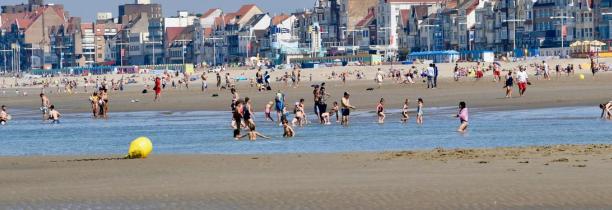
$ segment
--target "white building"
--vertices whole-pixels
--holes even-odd
[[[257,14],[252,17],[244,26],[242,30],[238,34],[239,45],[238,54],[248,57],[252,57],[256,55],[255,48],[256,40],[261,37],[256,37],[255,31],[266,30],[270,27],[271,21],[271,17],[266,14]]]
[[[437,0],[379,0],[378,9],[377,7],[376,17],[378,28],[377,36],[378,38],[377,43],[381,49],[383,48],[386,50],[395,51],[399,48],[398,41],[399,41],[398,36],[399,35],[398,30],[400,30],[401,10],[409,10],[412,6],[419,5],[433,5],[437,3]],[[393,56],[394,54],[388,55]]]
[[[206,12],[200,17],[200,22],[203,28],[211,28],[214,26],[214,22],[216,18],[221,16],[223,13],[224,12],[220,9],[216,8],[212,9],[210,9]]]
[[[194,15],[189,14],[189,12],[185,11],[179,11],[177,15],[177,16],[174,17],[164,18],[164,26],[165,28],[172,27],[185,27],[190,26],[194,24],[194,20],[199,18]]]

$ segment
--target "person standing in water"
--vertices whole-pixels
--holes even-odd
[[[160,77],[156,77],[155,80],[154,88],[155,94],[154,102],[157,102],[160,98],[162,88],[161,85],[161,79]]]
[[[378,104],[376,110],[377,108],[378,123],[382,124],[383,123],[386,116],[384,112],[384,98],[381,98]]]
[[[243,116],[243,112],[242,112],[244,108],[243,102],[241,100],[237,100],[239,101],[236,101],[234,106],[235,108],[233,111],[233,119],[234,123],[232,123],[233,128],[234,130],[233,135],[236,140],[240,140],[239,139],[241,135],[240,133],[242,122]]]
[[[285,97],[283,93],[279,90],[278,91],[275,98],[275,109],[277,113],[277,119],[280,123],[281,121],[281,117],[284,116],[285,112]]]
[[[349,122],[350,109],[354,109],[357,107],[352,106],[349,99],[350,95],[348,92],[344,92],[343,98],[341,100],[341,104],[342,108],[341,110],[342,116],[342,120],[341,125],[348,126]]]
[[[270,121],[274,122],[273,118],[271,116],[272,107],[274,106],[274,102],[272,101],[271,101],[267,104],[266,104],[264,112],[265,114],[265,119],[266,121]]]
[[[4,125],[8,123],[9,120],[11,120],[11,116],[8,113],[7,109],[5,105],[2,105],[0,111],[0,125]]]
[[[61,116],[61,113],[55,109],[54,105],[50,105],[49,110],[50,108],[49,115],[49,120],[52,120],[52,123],[55,124],[59,124],[60,122],[59,120]]]
[[[424,102],[422,98],[418,98],[417,112],[416,123],[420,125],[424,124],[423,123],[423,108]]]
[[[469,116],[468,109],[466,106],[466,103],[462,101],[462,102],[459,103],[459,110],[457,115],[455,116],[460,119],[460,125],[457,131],[462,133],[466,131],[468,127],[468,120]]]
[[[409,99],[405,99],[404,106],[403,104],[402,111],[402,116],[401,120],[403,123],[407,123],[409,119]]]
[[[49,108],[51,104],[50,101],[47,96],[43,93],[40,94],[41,101],[41,105],[40,109],[43,115],[43,121],[47,120],[49,117]]]

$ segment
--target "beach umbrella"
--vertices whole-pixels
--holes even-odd
[[[604,46],[607,44],[597,40],[595,40],[591,42],[591,45],[596,46]]]
[[[581,41],[577,41],[575,42],[571,44],[570,43],[570,47],[575,47],[583,44],[582,43]]]

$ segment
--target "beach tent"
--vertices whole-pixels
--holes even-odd
[[[459,52],[452,50],[449,50],[445,51],[429,51],[417,52],[413,52],[408,55],[408,59],[411,60],[431,60],[435,63],[450,63],[454,62],[459,59]]]

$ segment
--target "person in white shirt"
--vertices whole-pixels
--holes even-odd
[[[435,88],[433,81],[433,79],[435,75],[435,70],[433,64],[430,64],[426,71],[427,77],[427,88]]]
[[[549,80],[550,78],[549,66],[548,65],[545,60],[544,62],[543,60],[543,67],[544,75],[544,79]]]
[[[523,96],[527,88],[528,80],[528,75],[525,70],[524,68],[520,68],[520,70],[517,74],[517,76],[516,76],[519,89],[520,96]]]

